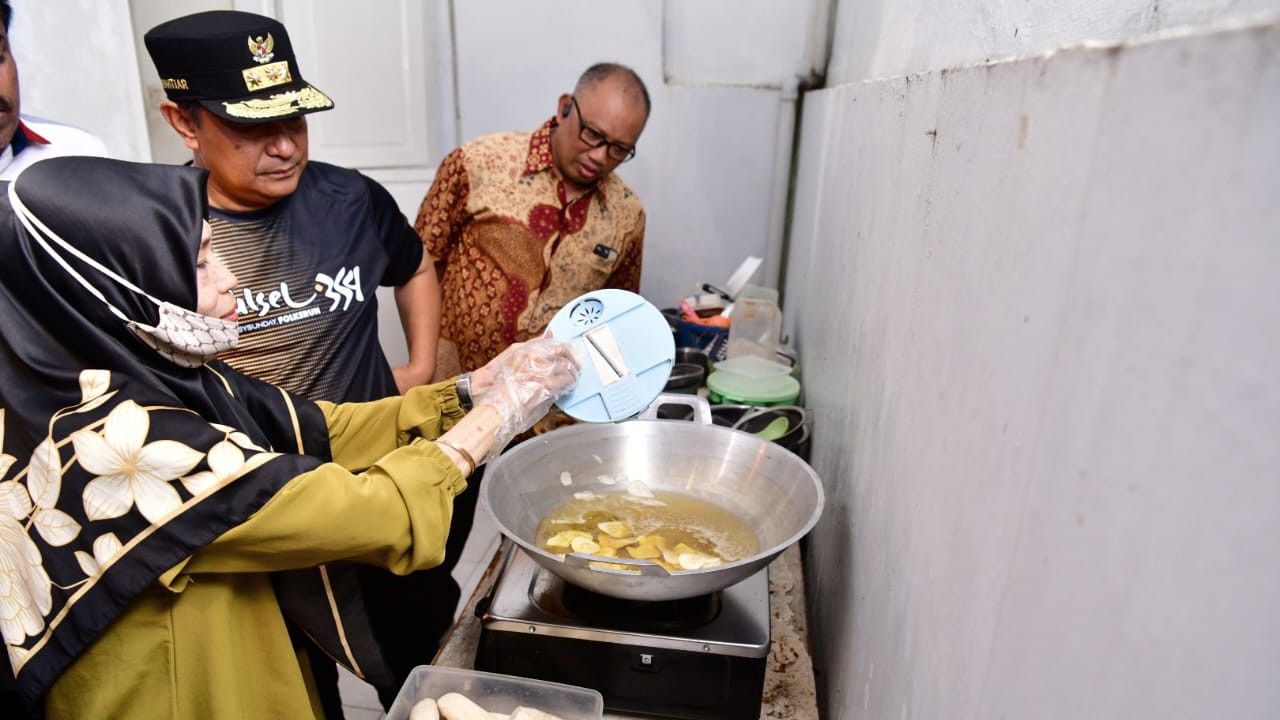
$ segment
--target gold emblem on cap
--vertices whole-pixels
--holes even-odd
[[[248,36],[248,46],[254,60],[260,64],[264,64],[270,61],[273,56],[274,40],[269,32],[264,39],[261,35],[256,38],[252,36]]]
[[[247,89],[252,92],[292,82],[291,72],[287,61],[279,61],[274,63],[244,69],[242,73]]]
[[[189,90],[188,81],[184,78],[164,78],[162,81],[162,88],[168,90]]]
[[[288,91],[263,98],[252,98],[234,103],[224,102],[227,113],[233,117],[248,119],[265,119],[292,115],[301,109],[326,109],[332,107],[333,103],[328,97],[308,85],[298,90]]]

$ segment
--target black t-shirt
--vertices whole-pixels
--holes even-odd
[[[356,172],[317,162],[309,162],[294,194],[265,210],[248,213],[233,213],[210,208],[214,250],[240,281],[235,292],[240,330],[239,348],[219,357],[243,373],[272,383],[313,400],[366,401],[397,393],[392,373],[378,341],[376,288],[404,284],[420,266],[423,251],[421,241],[384,187]]]

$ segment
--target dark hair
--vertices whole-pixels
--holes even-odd
[[[6,33],[9,28],[12,15],[12,9],[8,0],[0,0],[0,20],[2,20]]]
[[[190,100],[175,101],[179,108],[191,121],[194,126],[198,128],[201,126],[201,120],[203,108],[199,102]],[[5,0],[0,0],[1,3]]]
[[[605,80],[615,76],[620,76],[630,87],[626,89],[637,92],[643,102],[646,120],[650,114],[651,106],[650,96],[643,81],[635,71],[624,65],[608,62],[603,62],[592,65],[579,78],[575,88],[575,93],[589,87],[594,86]]]

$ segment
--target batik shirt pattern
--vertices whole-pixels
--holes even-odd
[[[550,139],[554,119],[532,133],[506,133],[481,136],[447,155],[423,204],[415,225],[428,253],[447,264],[442,280],[442,337],[457,343],[462,370],[479,368],[511,343],[540,335],[556,312],[576,296],[602,288],[639,289],[645,216],[639,197],[619,178],[611,173],[586,194],[569,202],[564,184],[553,169]]]

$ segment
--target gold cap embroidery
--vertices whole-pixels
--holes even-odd
[[[263,98],[252,98],[237,102],[223,102],[228,115],[238,118],[253,119],[263,119],[292,114],[296,109],[324,109],[332,106],[332,100],[312,87],[308,86],[298,90],[290,91]]]
[[[242,73],[247,89],[251,92],[292,82],[292,78],[287,60],[244,69]]]

